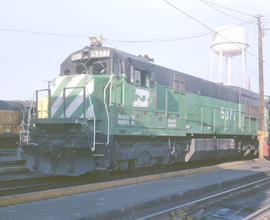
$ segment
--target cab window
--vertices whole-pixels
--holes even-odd
[[[141,71],[135,69],[134,72],[133,76],[134,84],[137,85],[141,85]]]
[[[147,73],[143,71],[136,69],[134,69],[133,74],[133,83],[136,85],[138,85],[146,87],[147,85]]]
[[[119,66],[120,66],[119,62],[117,58],[114,58],[113,67],[113,73],[117,75],[121,74],[120,73],[120,71]]]
[[[106,62],[96,61],[98,62],[93,63],[92,66],[92,73],[95,74],[106,74],[107,72],[107,66]]]

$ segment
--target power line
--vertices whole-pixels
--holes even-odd
[[[152,43],[178,41],[182,40],[189,39],[197,38],[206,36],[212,34],[208,32],[209,33],[204,33],[192,34],[185,36],[174,36],[159,38],[150,39],[140,40],[120,40],[114,39],[102,38],[106,41],[116,42],[123,43]],[[72,37],[81,38],[90,37],[87,35],[79,35],[71,34],[55,33],[49,32],[31,31],[27,30],[17,29],[8,28],[0,27],[0,31],[4,31],[11,32],[28,34],[43,35],[51,36],[64,37]],[[246,21],[244,22],[236,25],[244,25],[249,23],[253,23],[255,21]],[[230,28],[232,27],[227,27]]]
[[[211,33],[212,35],[212,31],[210,32],[204,33],[192,34],[185,36],[175,36],[159,38],[152,39],[138,40],[122,40],[114,39],[102,38],[106,41],[108,41],[122,43],[161,43],[184,40],[198,38],[210,35]],[[241,23],[235,24],[236,25],[244,25],[252,23],[254,23],[254,20],[250,20],[252,21],[245,21]],[[234,27],[228,27],[224,29],[230,29]]]
[[[172,39],[168,39],[164,38],[165,39],[158,39],[138,40],[118,40],[108,39],[104,38],[105,41],[117,42],[122,43],[152,43],[167,42],[184,40],[188,39],[192,39],[206,36],[210,34],[211,33],[202,33],[200,34],[194,34],[190,36],[184,36],[176,37]],[[33,31],[17,29],[10,28],[0,27],[0,31],[12,32],[28,34],[42,35],[46,36],[67,37],[80,38],[84,38],[89,37],[89,35],[77,34],[71,34],[55,33],[49,32]],[[197,19],[193,17],[169,2],[165,0],[162,0],[171,6],[172,7],[176,9],[190,18],[203,26],[207,29],[212,32],[216,32],[214,30],[201,22]],[[247,21],[240,24],[238,25],[252,23],[255,21]],[[258,58],[257,57],[248,51],[246,52],[250,54],[250,55],[256,58]],[[265,61],[264,62],[268,65],[270,65],[270,64]]]
[[[206,28],[206,29],[211,31],[212,33],[216,33],[216,31],[207,25],[203,23],[194,17],[190,15],[181,9],[177,7],[171,3],[166,0],[163,0],[164,2],[177,10],[191,19],[198,23],[202,26]],[[258,57],[252,53],[247,50],[247,54],[248,54],[257,59],[258,59]],[[229,42],[232,42],[226,38],[219,33],[219,37],[220,36],[225,40]],[[263,62],[268,65],[270,66],[270,63],[269,63],[264,60]],[[239,47],[241,50],[242,48],[236,44],[235,46]]]
[[[87,35],[82,35],[68,34],[56,33],[44,32],[34,31],[24,30],[8,28],[0,27],[0,31],[12,32],[21,33],[29,34],[42,35],[51,36],[64,37],[68,37],[81,38],[90,37]]]
[[[244,22],[245,22],[245,21],[237,17],[231,15],[217,8],[212,5],[208,1],[202,0],[197,0],[204,4],[213,9],[223,14],[236,20],[238,20]]]
[[[209,35],[211,33],[202,33],[200,34],[192,34],[189,36],[173,36],[165,38],[140,40],[115,40],[106,38],[102,38],[106,41],[116,42],[123,43],[148,43],[165,42],[176,41],[188,39],[197,38]],[[14,29],[10,28],[0,27],[0,31],[12,32],[19,33],[29,34],[42,35],[48,36],[65,37],[83,38],[90,37],[87,35],[81,35],[69,34],[57,33],[47,32],[33,31],[18,29]]]
[[[195,34],[190,36],[179,36],[174,38],[170,37],[169,38],[171,39],[155,39],[139,40],[120,40],[104,38],[105,41],[109,41],[121,43],[154,43],[165,42],[178,41],[182,40],[198,38],[210,35],[211,33],[208,32],[208,33]]]
[[[174,8],[179,11],[183,14],[185,15],[196,22],[199,23],[199,24],[212,32],[214,31],[214,30],[203,23],[199,21],[199,20],[188,14],[184,11],[172,4],[166,0],[163,0],[164,2]]]
[[[222,4],[217,4],[217,3],[210,1],[206,1],[209,3],[218,7],[228,10],[232,11],[236,13],[237,13],[251,17],[253,17],[254,19],[255,16],[251,14],[249,14],[245,12],[240,11],[226,6],[220,5]]]

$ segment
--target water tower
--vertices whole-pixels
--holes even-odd
[[[242,55],[242,87],[245,88],[246,86],[246,75],[245,71],[246,63],[246,50],[249,45],[246,42],[245,31],[243,27],[238,25],[226,25],[228,26],[223,26],[216,29],[213,35],[213,40],[210,48],[212,49],[211,53],[210,62],[210,68],[211,80],[213,80],[213,52],[219,56],[219,73],[218,82],[222,84],[222,60],[223,56],[226,57],[227,65],[227,84],[231,86],[231,67],[232,57]]]

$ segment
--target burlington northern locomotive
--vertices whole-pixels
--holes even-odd
[[[20,155],[26,159],[26,164],[29,170],[38,172],[65,175],[78,175],[91,171],[113,169],[125,170],[130,168],[150,167],[159,164],[168,164],[180,161],[189,161],[210,159],[256,156],[258,152],[258,145],[256,137],[258,128],[258,94],[241,88],[221,85],[154,64],[148,57],[135,56],[119,50],[102,46],[98,41],[73,53],[62,63],[59,76],[50,83],[48,89],[36,91],[36,108],[32,108],[27,122],[22,131],[22,136],[19,146]],[[269,109],[264,110],[269,114]]]

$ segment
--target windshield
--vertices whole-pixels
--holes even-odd
[[[76,65],[76,74],[108,74],[107,61],[106,59],[91,59],[85,63],[84,62],[78,63]]]

